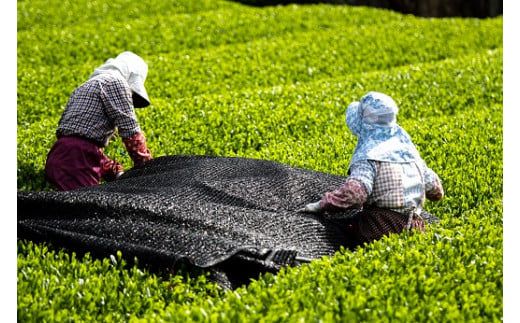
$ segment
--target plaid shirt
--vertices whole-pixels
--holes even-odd
[[[133,105],[131,89],[125,79],[108,73],[104,73],[92,78],[80,86],[73,92],[61,117],[56,134],[60,136],[76,135],[96,142],[99,146],[106,146],[117,128],[119,133],[122,138],[128,138],[140,131]]]
[[[333,210],[349,208],[353,206],[372,205],[393,210],[402,213],[406,213],[410,210],[422,207],[425,197],[432,200],[442,199],[444,193],[439,177],[423,163],[419,164],[414,162],[402,163],[396,163],[367,160],[362,160],[351,165],[349,176],[344,184],[334,191],[325,193],[320,203],[320,207],[325,210]]]

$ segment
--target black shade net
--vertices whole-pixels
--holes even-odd
[[[18,238],[48,241],[55,245],[75,250],[107,255],[121,250],[125,258],[138,258],[140,262],[171,269],[181,263],[192,269],[210,271],[213,278],[223,286],[234,288],[267,271],[275,272],[285,265],[294,265],[334,253],[344,244],[346,238],[341,226],[341,217],[333,219],[321,216],[296,212],[306,204],[319,200],[324,192],[333,190],[344,182],[344,177],[290,167],[276,162],[254,159],[195,156],[167,156],[154,159],[144,166],[130,170],[116,181],[67,192],[18,192]]]

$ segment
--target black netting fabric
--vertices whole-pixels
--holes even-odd
[[[261,272],[278,270],[281,266],[292,265],[334,253],[345,242],[346,236],[339,219],[300,213],[296,211],[307,203],[318,200],[323,192],[331,190],[342,184],[344,177],[295,168],[275,162],[255,159],[196,156],[167,156],[154,159],[142,167],[129,170],[117,181],[66,192],[18,192],[18,237],[48,241],[56,245],[78,250],[104,254],[113,254],[120,249],[125,257],[136,257],[142,262],[171,268],[180,263],[188,264],[188,268],[210,270],[221,285],[233,287],[246,282]]]

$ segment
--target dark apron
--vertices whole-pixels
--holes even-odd
[[[102,161],[106,158],[101,148],[89,140],[74,136],[63,136],[58,139],[51,149],[47,157],[45,169],[45,178],[59,190],[63,191],[72,190],[77,188],[91,186],[99,184],[102,176]]]

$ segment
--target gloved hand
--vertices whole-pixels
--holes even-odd
[[[298,210],[298,212],[313,213],[320,213],[321,211],[320,203],[319,201],[317,202],[307,204],[304,208]]]
[[[117,178],[123,174],[124,170],[123,166],[119,163],[116,161],[111,159],[107,156],[103,154],[103,157],[100,164],[101,164],[101,177],[107,182],[116,180]]]

